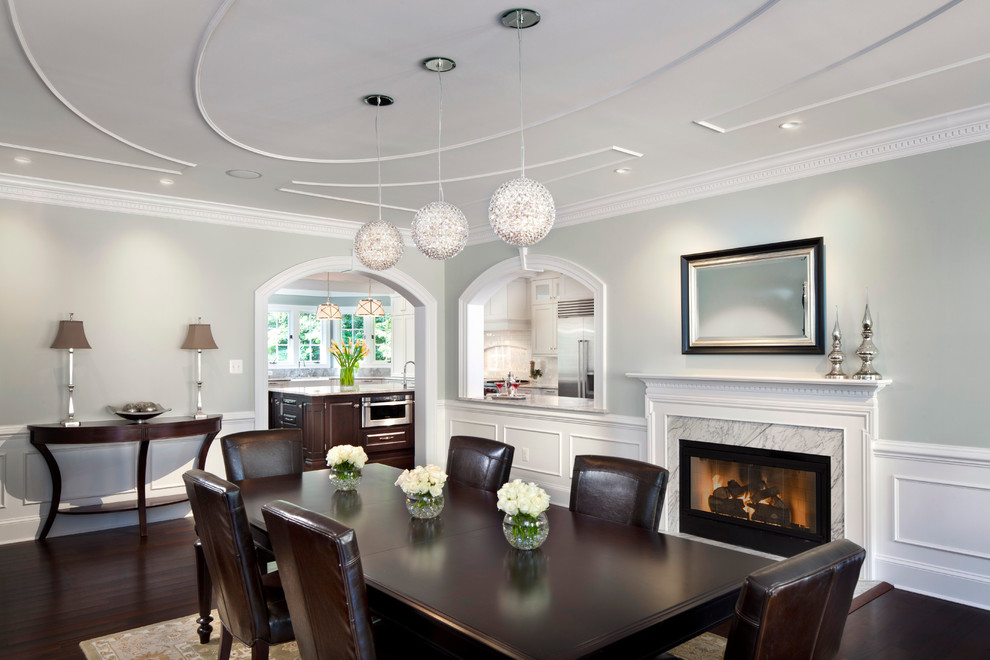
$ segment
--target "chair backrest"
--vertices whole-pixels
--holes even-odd
[[[493,492],[497,491],[509,479],[514,453],[514,446],[503,443],[478,437],[458,435],[450,437],[446,468],[449,480],[473,487]]]
[[[327,517],[282,500],[265,504],[262,510],[278,565],[301,657],[310,660],[369,660],[375,657],[375,649],[362,566],[355,532]]]
[[[255,640],[271,640],[270,615],[256,558],[254,544],[239,488],[234,484],[201,470],[190,470],[183,474],[183,478],[211,579],[214,586],[220,618],[229,632],[245,644],[253,645]]]
[[[812,549],[755,572],[746,579],[737,602],[724,657],[728,660],[756,659],[767,660],[825,660],[837,657],[845,623],[865,553],[862,547],[843,538]]]
[[[227,435],[221,438],[221,449],[228,480],[236,482],[247,479],[303,472],[302,430],[298,429],[271,429],[239,432]]]
[[[635,460],[615,457],[590,455],[575,456],[572,478],[569,507],[571,511],[601,518],[623,524],[658,530],[669,474],[666,469],[656,465]]]

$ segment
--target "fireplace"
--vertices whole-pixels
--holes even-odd
[[[831,540],[830,456],[826,456],[731,445],[682,440],[680,444],[680,530],[686,533],[784,556],[790,556]]]

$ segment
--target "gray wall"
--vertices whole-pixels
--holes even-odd
[[[894,383],[881,393],[881,437],[892,440],[990,447],[990,400],[981,382],[990,369],[986,335],[990,322],[987,288],[990,281],[990,227],[987,220],[990,198],[986,177],[990,164],[990,143],[981,143],[570,227],[556,228],[529,252],[554,255],[579,263],[607,282],[608,411],[637,417],[644,414],[643,382],[626,378],[625,373],[768,375],[819,377],[829,370],[824,356],[726,355],[681,355],[679,255],[823,235],[825,244],[828,331],[834,322],[836,304],[843,333],[847,372],[852,374],[860,364],[853,351],[858,348],[867,287],[879,356],[874,367]],[[517,253],[508,246],[492,243],[469,248],[446,268],[447,309],[454,310],[461,291],[485,269]],[[457,396],[457,363],[448,359],[445,397]],[[447,337],[457,337],[457,319],[445,318]]]
[[[253,411],[253,317],[254,291],[273,276],[294,265],[323,256],[350,254],[351,241],[0,200],[0,342],[4,350],[0,379],[0,426],[52,422],[66,415],[67,352],[49,349],[59,321],[72,312],[83,322],[92,349],[76,351],[75,402],[78,419],[108,419],[107,407],[138,399],[157,401],[180,415],[194,411],[195,352],[180,349],[188,324],[200,316],[211,325],[219,350],[203,351],[204,409],[216,412]],[[397,267],[417,280],[436,297],[443,315],[443,266],[408,248]],[[244,360],[244,375],[229,375],[230,359]],[[445,354],[440,349],[441,376]]]

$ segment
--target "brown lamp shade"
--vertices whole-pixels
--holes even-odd
[[[61,349],[87,349],[91,348],[85,335],[82,321],[68,320],[63,320],[59,322],[58,332],[50,348]]]
[[[196,349],[201,350],[218,348],[212,335],[210,324],[194,323],[189,325],[188,333],[181,347],[184,349]]]

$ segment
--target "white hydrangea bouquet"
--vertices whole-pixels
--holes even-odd
[[[327,453],[327,464],[330,469],[330,480],[340,490],[354,490],[360,482],[361,471],[369,459],[363,447],[348,445],[338,445],[331,448]]]
[[[549,523],[546,513],[550,503],[550,498],[546,491],[534,483],[523,482],[520,478],[506,483],[497,491],[497,508],[506,513],[503,523],[503,533],[510,544],[519,549],[529,550],[540,547],[547,538],[549,531]]]
[[[448,476],[439,466],[432,464],[424,466],[417,466],[412,470],[404,469],[395,482],[406,495],[406,505],[411,515],[417,518],[432,518],[439,514],[444,504],[443,488]]]

